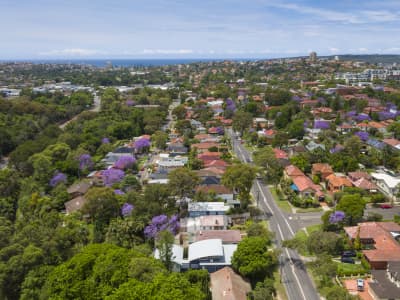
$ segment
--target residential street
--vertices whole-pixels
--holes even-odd
[[[294,235],[296,231],[300,229],[302,223],[289,217],[280,210],[273,199],[268,187],[259,180],[255,180],[252,190],[254,196],[259,199],[259,206],[264,212],[268,219],[271,231],[275,233],[275,245],[283,250],[280,256],[280,267],[281,279],[286,289],[289,300],[299,300],[297,299],[309,300],[320,299],[320,298],[310,278],[304,265],[296,251],[285,248],[281,248],[281,244],[283,240],[291,239]],[[231,136],[233,148],[237,156],[244,162],[252,162],[251,155],[235,138],[232,131],[228,132]],[[318,219],[312,216],[311,219]]]

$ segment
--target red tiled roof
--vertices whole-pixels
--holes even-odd
[[[241,240],[241,234],[239,230],[205,230],[201,231],[198,231],[196,234],[195,241],[199,241],[209,239],[220,239],[225,243],[239,243]]]
[[[392,138],[388,139],[383,139],[383,142],[393,147],[395,147],[399,145],[400,143],[400,141],[396,139]]]
[[[213,300],[229,300],[227,299],[236,300],[247,300],[247,293],[251,292],[251,287],[249,283],[245,281],[229,267],[225,267],[220,270],[210,274],[211,287],[212,297]]]
[[[204,149],[208,149],[214,147],[218,147],[219,145],[219,143],[213,142],[203,142],[205,143],[192,144],[191,147],[193,148]]]
[[[273,148],[274,154],[275,152],[275,157],[278,159],[286,159],[288,158],[288,154],[284,151],[280,149],[276,148]]]
[[[333,169],[332,168],[329,164],[325,163],[314,163],[312,166],[312,172],[321,173],[333,173]]]
[[[287,175],[287,176],[291,177],[300,176],[305,176],[303,172],[297,167],[293,165],[288,165],[290,166],[285,167],[285,171]]]
[[[334,175],[336,174],[331,174],[326,178],[329,183],[330,184],[335,187],[340,187],[345,186],[350,187],[352,186],[352,182],[347,178],[345,177],[341,177]]]
[[[320,189],[320,187],[312,182],[312,180],[308,177],[304,175],[305,176],[297,176],[292,178],[293,182],[296,186],[300,192],[302,192],[308,189],[311,189],[315,191],[319,191]]]
[[[218,159],[214,160],[204,160],[204,166],[208,168],[209,167],[226,168],[229,164],[226,162],[222,160]]]

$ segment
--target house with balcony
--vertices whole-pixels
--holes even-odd
[[[371,173],[371,174],[373,181],[378,187],[381,192],[387,196],[394,202],[398,203],[399,199],[398,195],[400,190],[400,179],[399,177],[395,177],[383,171],[381,172],[377,172]]]

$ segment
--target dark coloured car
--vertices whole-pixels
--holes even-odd
[[[346,250],[348,251],[344,251],[342,255],[342,257],[354,257],[356,256],[356,252],[353,250]]]
[[[341,260],[342,263],[346,263],[353,264],[355,263],[354,259],[350,257],[342,257]]]

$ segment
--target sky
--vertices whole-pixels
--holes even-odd
[[[0,0],[0,59],[119,58],[265,58],[299,56],[308,55],[312,50],[321,55],[356,54],[400,54],[400,0],[380,0],[289,0],[285,1],[271,0],[97,0],[90,1],[79,0]]]

